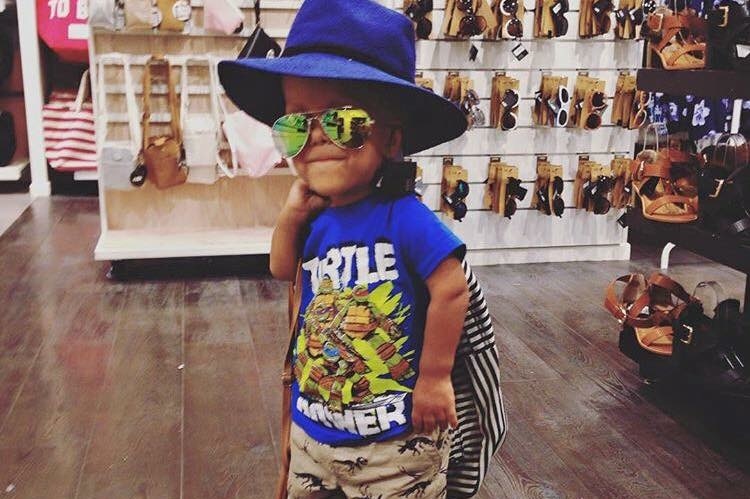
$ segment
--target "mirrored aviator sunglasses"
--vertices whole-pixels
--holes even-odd
[[[300,153],[308,142],[314,120],[318,121],[325,135],[339,148],[352,150],[361,149],[365,144],[371,133],[375,122],[364,109],[346,106],[309,113],[292,113],[279,117],[272,127],[272,135],[275,146],[284,158],[293,158]]]

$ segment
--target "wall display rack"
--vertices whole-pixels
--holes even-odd
[[[449,71],[457,71],[473,81],[482,113],[490,117],[492,79],[499,71],[518,81],[518,116],[516,129],[505,131],[486,125],[476,127],[460,138],[414,156],[423,173],[424,201],[436,214],[440,212],[443,157],[451,156],[468,171],[467,216],[460,222],[440,214],[445,224],[467,243],[470,261],[476,264],[519,263],[554,261],[626,259],[631,255],[626,232],[616,224],[620,209],[597,218],[569,209],[561,219],[543,216],[531,207],[529,195],[510,221],[484,207],[483,198],[489,173],[489,158],[496,156],[517,167],[520,183],[530,189],[536,178],[536,156],[547,155],[550,162],[563,166],[564,202],[572,208],[572,188],[579,154],[588,154],[592,160],[606,165],[617,155],[631,156],[637,132],[610,125],[611,104],[604,113],[602,127],[591,131],[533,126],[532,120],[533,98],[545,71],[574,80],[581,70],[605,82],[607,100],[611,102],[620,71],[639,69],[643,45],[638,40],[616,40],[613,31],[594,39],[580,39],[575,29],[553,40],[533,38],[534,0],[527,0],[523,14],[524,34],[519,40],[484,39],[480,36],[467,40],[450,40],[434,29],[430,39],[417,41],[417,70],[440,89]],[[287,172],[258,179],[221,177],[212,185],[187,184],[160,193],[146,185],[137,191],[114,191],[99,187],[103,231],[94,257],[105,260],[265,253],[269,251],[272,226],[292,178]],[[101,55],[116,52],[139,56],[160,53],[177,61],[188,54],[208,54],[218,57],[235,57],[254,26],[252,0],[238,1],[246,19],[244,32],[235,35],[213,34],[201,28],[203,0],[191,0],[194,22],[182,33],[157,31],[141,32],[92,30],[90,50],[93,73]],[[112,113],[108,140],[125,140],[127,127],[121,71],[115,66],[104,69],[108,110]],[[302,0],[263,0],[263,28],[282,45]],[[33,165],[44,164],[43,144],[32,147],[32,192],[49,191],[46,173]],[[189,82],[192,102],[205,107],[206,83],[199,68]],[[441,26],[445,13],[446,0],[434,0],[433,26]],[[571,0],[566,16],[571,26],[577,26],[581,1]],[[520,41],[529,55],[518,60],[512,50]],[[403,1],[382,0],[389,8],[403,9]],[[31,1],[23,17],[35,27]],[[466,56],[473,45],[479,50],[474,61]],[[30,130],[40,130],[42,126],[31,117]],[[133,66],[134,81],[139,81],[139,65]],[[30,78],[28,86],[40,85]]]

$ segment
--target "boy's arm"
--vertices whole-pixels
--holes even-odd
[[[329,201],[310,190],[308,185],[298,177],[292,185],[285,205],[282,209],[273,232],[270,255],[270,271],[276,279],[292,281],[295,277],[297,261],[300,256],[303,243],[302,235],[307,224],[323,209],[328,205]]]
[[[412,422],[414,431],[418,433],[429,433],[437,427],[444,429],[450,426],[455,427],[458,423],[455,408],[455,401],[451,379],[451,375],[457,346],[462,332],[469,301],[469,292],[466,278],[459,260],[453,257],[449,257],[439,264],[425,281],[430,295],[430,301],[427,311],[424,335],[424,340],[419,369],[419,374],[413,394]]]

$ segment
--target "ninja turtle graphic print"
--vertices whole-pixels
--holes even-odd
[[[395,199],[373,195],[353,204],[325,209],[311,224],[303,251],[303,281],[299,325],[294,351],[294,382],[292,388],[292,418],[306,433],[319,442],[334,446],[355,445],[394,438],[411,430],[411,395],[417,379],[429,296],[424,282],[440,263],[452,255],[462,258],[465,247],[416,196],[410,195]]]

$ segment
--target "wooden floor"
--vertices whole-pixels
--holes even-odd
[[[279,366],[286,337],[286,286],[266,276],[114,282],[106,279],[108,265],[91,261],[99,227],[96,199],[64,198],[36,201],[0,240],[0,496],[19,498],[271,498],[277,463],[277,428],[279,420]],[[747,497],[750,489],[750,452],[728,433],[717,430],[709,408],[687,395],[642,383],[633,364],[616,350],[617,324],[602,307],[602,292],[609,279],[631,270],[652,270],[657,264],[657,251],[635,248],[633,262],[550,264],[477,268],[495,321],[502,361],[503,385],[511,427],[505,444],[490,471],[480,498],[522,497],[691,498]],[[734,296],[740,297],[745,285],[740,274],[693,257],[676,254],[672,273],[688,287],[705,278],[718,279]]]

